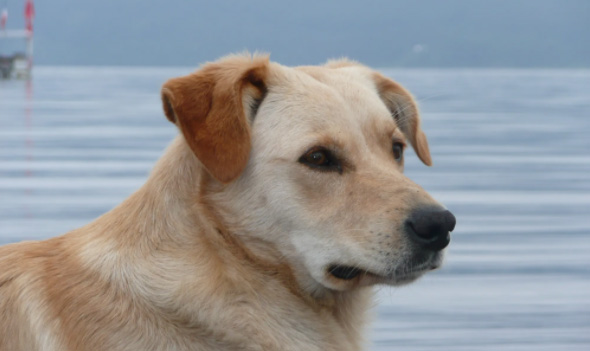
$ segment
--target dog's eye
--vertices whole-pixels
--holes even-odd
[[[334,155],[329,151],[325,149],[321,148],[313,148],[300,157],[299,162],[303,164],[312,168],[317,169],[321,171],[336,171],[342,174],[342,169],[340,164]]]
[[[403,144],[398,142],[394,142],[392,148],[394,157],[397,162],[401,161],[403,157]]]

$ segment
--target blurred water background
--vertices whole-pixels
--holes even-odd
[[[414,69],[401,70],[385,69],[385,73],[411,89],[421,103],[424,127],[430,141],[435,167],[423,167],[413,155],[408,154],[406,173],[452,210],[458,219],[444,268],[405,288],[379,288],[376,320],[371,327],[372,350],[590,350],[590,70]],[[55,236],[85,224],[122,201],[145,181],[153,164],[177,132],[160,111],[159,88],[167,78],[191,72],[192,68],[36,67],[31,81],[0,80],[0,244]]]

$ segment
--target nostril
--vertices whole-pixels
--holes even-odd
[[[446,227],[449,232],[452,232],[454,229],[456,224],[456,220],[455,216],[449,211],[447,209],[444,213],[446,223]]]
[[[431,222],[421,221],[415,221],[409,220],[408,223],[409,226],[413,231],[416,235],[423,239],[430,240],[436,238],[439,234],[439,233],[443,231],[441,227],[435,223]]]

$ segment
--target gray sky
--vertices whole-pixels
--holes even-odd
[[[505,0],[333,1],[310,0],[288,1],[250,0],[246,1],[142,0],[104,0],[100,1],[54,0],[36,2],[35,37],[35,60],[36,64],[69,65],[193,65],[234,52],[245,50],[270,52],[272,59],[285,64],[317,64],[334,57],[346,56],[374,66],[385,67],[590,67],[590,0]],[[23,0],[7,0],[10,12],[9,27],[22,26]],[[5,44],[0,51],[8,50]]]

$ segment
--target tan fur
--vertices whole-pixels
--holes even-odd
[[[437,202],[402,174],[402,166],[391,157],[391,140],[409,140],[424,163],[431,164],[427,141],[420,127],[416,105],[410,95],[396,83],[359,64],[342,60],[320,67],[289,68],[268,61],[268,57],[233,56],[208,64],[189,76],[172,79],[163,86],[162,97],[165,114],[182,131],[156,165],[146,184],[120,205],[84,227],[47,241],[18,243],[0,247],[0,350],[360,350],[364,344],[363,334],[372,300],[372,284],[405,284],[426,272],[408,266],[409,245],[400,228],[405,216],[417,205]],[[299,156],[318,143],[338,151],[346,160],[342,174],[315,171],[298,162]],[[330,262],[362,266],[367,272],[352,280],[338,280],[325,271]],[[262,102],[258,112],[253,106]]]

